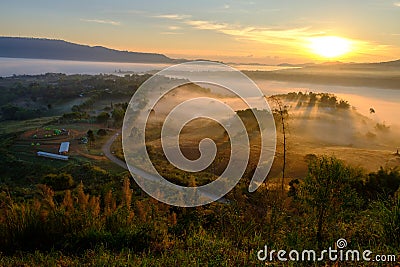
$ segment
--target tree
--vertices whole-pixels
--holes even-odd
[[[303,183],[300,187],[300,200],[305,206],[305,211],[310,213],[310,217],[313,222],[315,230],[315,237],[319,247],[322,248],[325,230],[332,229],[339,224],[339,220],[347,220],[352,214],[351,210],[356,210],[360,207],[361,202],[355,190],[352,185],[357,181],[361,179],[361,173],[354,169],[345,165],[339,160],[333,157],[322,156],[310,161],[308,173]]]
[[[95,137],[93,132],[90,128],[87,133],[87,136],[90,143],[91,145],[94,141],[95,143]]]
[[[340,100],[338,104],[337,103],[337,108],[342,109],[348,109],[350,108],[350,104],[346,101],[344,100]]]
[[[108,113],[109,112],[101,112],[96,118],[97,122],[102,123],[106,123],[110,117]]]
[[[287,106],[283,104],[282,100],[275,96],[270,97],[270,98],[275,104],[277,108],[275,108],[274,113],[278,115],[282,130],[283,138],[283,156],[282,175],[282,179],[281,186],[282,194],[284,191],[284,183],[286,166],[286,162],[287,144],[287,137],[286,133],[287,127],[288,107]]]
[[[112,113],[112,118],[114,119],[115,123],[116,124],[120,124],[122,121],[124,117],[125,113],[123,109],[119,108],[115,108]]]
[[[309,95],[309,101],[308,106],[310,107],[314,107],[316,105],[317,99],[317,94],[316,94],[312,92],[310,92]]]
[[[1,107],[1,111],[4,119],[7,120],[11,120],[15,119],[16,115],[16,114],[20,109],[19,107],[11,105],[12,104],[8,104],[6,105]]]
[[[382,167],[376,172],[369,173],[367,178],[365,182],[365,185],[362,191],[364,195],[365,194],[367,198],[374,200],[380,199],[384,200],[388,200],[389,198],[394,196],[395,192],[399,189],[400,185],[400,172],[396,169],[383,169]]]

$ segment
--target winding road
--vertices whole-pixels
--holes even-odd
[[[110,160],[121,167],[127,170],[128,170],[128,168],[125,162],[113,155],[110,150],[113,143],[116,139],[121,133],[121,131],[119,131],[113,135],[102,147],[102,150],[105,156]]]

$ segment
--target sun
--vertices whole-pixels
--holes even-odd
[[[313,53],[326,58],[334,58],[342,56],[350,52],[351,50],[351,42],[347,39],[335,36],[325,36],[319,37],[310,38],[310,42],[309,47]]]

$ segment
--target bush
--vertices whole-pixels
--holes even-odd
[[[106,136],[107,135],[107,131],[104,129],[100,129],[97,131],[97,135],[100,136]]]
[[[399,188],[400,184],[400,172],[396,169],[384,169],[381,167],[379,171],[368,174],[368,176],[364,186],[363,191],[364,196],[371,200],[375,200],[379,199],[386,200],[390,197],[393,197],[395,193]]]
[[[103,123],[107,122],[110,117],[108,112],[103,112],[99,114],[96,118],[97,122],[102,123]]]
[[[345,223],[353,218],[352,213],[361,206],[361,202],[356,191],[352,186],[356,181],[361,179],[361,175],[358,171],[353,169],[334,157],[330,157],[322,156],[310,161],[308,174],[300,188],[300,200],[304,206],[305,213],[310,215],[309,218],[312,225],[311,229],[315,229],[315,238],[320,248],[324,242],[331,238],[327,234],[336,235],[336,232],[328,231],[330,229],[334,229],[338,230],[337,224],[339,220]],[[336,237],[332,236],[333,240]]]
[[[42,178],[42,183],[47,185],[51,187],[52,189],[57,191],[61,190],[65,190],[70,188],[74,185],[74,181],[72,176],[69,174],[65,173],[62,173],[58,174],[48,174]]]

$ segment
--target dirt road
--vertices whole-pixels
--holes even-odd
[[[117,133],[116,133],[103,145],[102,150],[105,156],[110,160],[121,167],[125,169],[129,169],[128,168],[125,162],[113,155],[110,150],[111,150],[111,146],[116,139],[121,133],[119,130]]]

